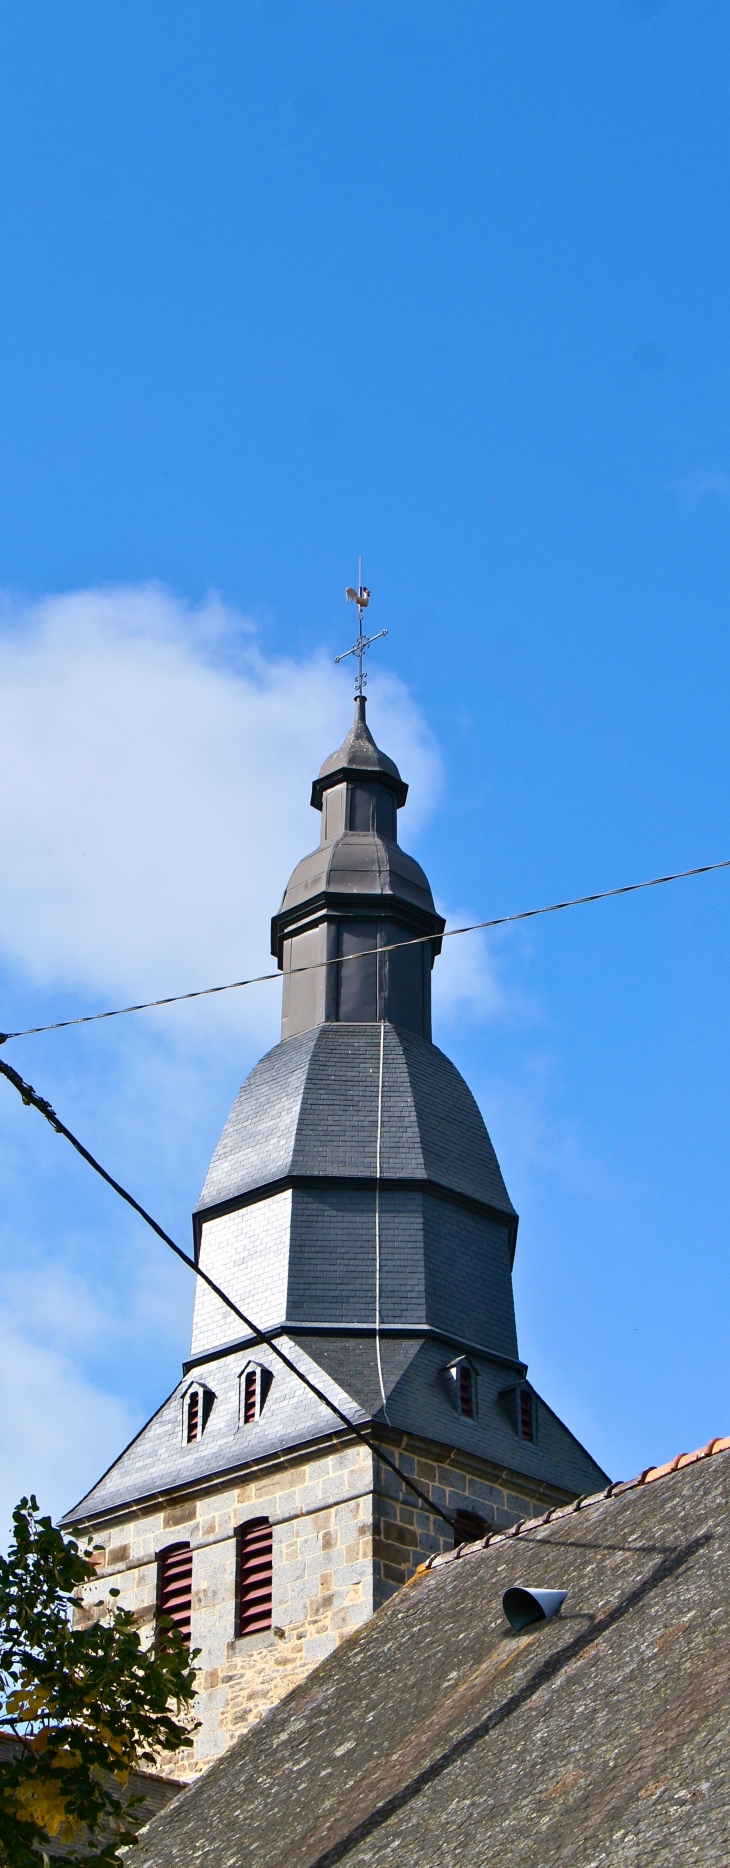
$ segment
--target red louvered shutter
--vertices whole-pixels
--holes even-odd
[[[461,1364],[459,1375],[460,1413],[468,1418],[473,1418],[472,1372],[468,1366],[469,1365]]]
[[[533,1407],[531,1393],[524,1387],[520,1392],[520,1405],[521,1437],[527,1441],[532,1442],[534,1438],[533,1417]]]
[[[197,1390],[193,1390],[189,1396],[187,1408],[187,1443],[197,1442],[199,1423],[199,1395]]]
[[[158,1616],[168,1616],[178,1628],[185,1643],[189,1645],[191,1636],[192,1550],[188,1544],[177,1544],[160,1553],[158,1560]]]
[[[272,1621],[272,1528],[268,1519],[262,1518],[248,1521],[238,1529],[238,1543],[237,1635],[242,1636],[270,1629]]]
[[[255,1369],[251,1369],[245,1374],[244,1385],[244,1424],[248,1424],[256,1419],[256,1395],[257,1377]]]

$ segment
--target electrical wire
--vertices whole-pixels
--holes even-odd
[[[179,1246],[141,1205],[95,1158],[61,1120],[48,1101],[37,1093],[12,1067],[0,1060],[0,1072],[20,1094],[24,1103],[37,1109],[58,1134],[63,1135],[86,1162],[145,1222],[179,1259],[200,1278],[229,1311],[292,1372],[331,1413],[387,1467],[395,1474],[401,1483],[417,1496],[429,1512],[439,1516],[453,1529],[456,1521],[424,1492],[309,1378],[279,1346],[273,1337],[254,1323],[193,1258]]]
[[[486,930],[652,888],[680,880],[707,874],[730,867],[730,859],[723,860],[531,909],[489,919],[447,930],[440,937],[426,934],[349,955],[334,956],[312,963],[291,968],[287,977],[332,966],[339,966],[379,954],[429,942],[435,938],[450,939],[473,932]],[[59,1021],[36,1027],[0,1034],[0,1044],[27,1036],[41,1034],[197,999],[281,979],[281,973],[278,969],[269,973],[140,1003]]]
[[[385,1023],[381,1019],[380,1026],[379,1068],[377,1123],[375,1203],[375,1335],[377,1364],[383,1412],[386,1423],[390,1425],[388,1414],[382,1367],[381,1344],[381,1244],[380,1221],[380,1195],[383,1085],[384,1063],[384,1041]]]

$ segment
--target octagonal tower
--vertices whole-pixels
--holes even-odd
[[[256,1325],[248,1332],[202,1281],[197,1287],[190,1354],[174,1394],[65,1522],[93,1532],[123,1598],[152,1624],[161,1605],[170,1607],[203,1653],[194,1769],[201,1769],[410,1575],[428,1553],[605,1485],[606,1476],[532,1387],[518,1350],[511,1277],[518,1222],[480,1110],[458,1070],[431,1041],[431,973],[444,929],[423,870],[398,845],[397,814],[408,792],[396,766],[374,743],[358,696],[353,728],[313,783],[311,803],[321,815],[320,846],[297,865],[272,924],[272,946],[283,974],[282,1039],[247,1077],[220,1137],[193,1218],[197,1262]],[[276,1358],[276,1344],[367,1435],[367,1448]],[[434,1509],[420,1506],[404,1479],[414,1476]],[[403,1483],[378,1459],[379,1447],[401,1467]],[[185,1757],[172,1761],[172,1775],[192,1768]]]

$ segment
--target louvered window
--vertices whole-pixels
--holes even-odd
[[[520,1391],[520,1423],[521,1437],[525,1440],[530,1442],[534,1440],[533,1400],[529,1390],[523,1387]]]
[[[244,1425],[255,1420],[257,1409],[257,1372],[254,1368],[246,1372],[244,1380]]]
[[[463,1543],[475,1541],[485,1535],[487,1527],[481,1517],[477,1514],[465,1510],[455,1512],[454,1541],[455,1547]]]
[[[272,1526],[267,1518],[252,1519],[240,1527],[237,1534],[237,1612],[236,1633],[239,1637],[264,1631],[272,1626]]]
[[[239,1421],[244,1427],[257,1421],[262,1413],[273,1382],[272,1372],[264,1366],[252,1363],[243,1372],[240,1378]]]
[[[474,1415],[473,1394],[473,1381],[472,1372],[467,1363],[462,1363],[459,1369],[459,1405],[461,1414],[472,1419]]]
[[[192,1564],[192,1551],[189,1544],[175,1544],[161,1552],[158,1559],[158,1595],[157,1600],[158,1616],[168,1616],[178,1628],[185,1643],[189,1645],[191,1636]]]
[[[216,1398],[214,1393],[205,1384],[194,1384],[183,1398],[182,1434],[184,1442],[191,1446],[200,1440],[206,1429]]]

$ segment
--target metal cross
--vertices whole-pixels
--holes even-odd
[[[367,680],[367,674],[363,669],[363,655],[373,642],[388,634],[387,628],[369,636],[364,636],[362,627],[363,613],[369,603],[371,592],[362,584],[362,558],[359,559],[358,588],[346,587],[346,599],[358,604],[359,628],[358,639],[352,647],[334,658],[336,664],[352,655],[358,658],[358,672],[355,685],[355,696],[364,696],[364,691]]]

